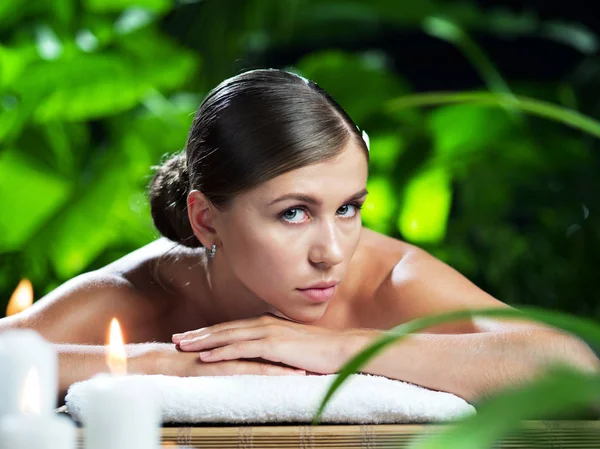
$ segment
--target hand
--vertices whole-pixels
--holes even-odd
[[[227,322],[173,336],[173,341],[185,352],[200,351],[200,359],[204,362],[218,362],[226,360],[257,358],[275,363],[280,363],[314,373],[323,374],[336,373],[347,360],[346,352],[349,332],[336,331],[315,326],[292,322],[269,315],[264,315],[256,318]]]
[[[270,375],[274,376],[291,375],[306,375],[305,371],[256,360],[247,361],[237,360],[213,363],[203,362],[197,353],[180,351],[175,345],[167,344],[160,344],[155,346],[150,355],[150,363],[145,363],[145,374],[158,374],[184,377],[207,376],[252,375]]]

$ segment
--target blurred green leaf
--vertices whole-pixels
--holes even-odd
[[[69,208],[56,218],[46,231],[44,236],[50,260],[56,272],[61,279],[68,279],[83,271],[103,251],[116,240],[123,241],[123,234],[129,235],[134,230],[144,232],[143,227],[131,212],[133,207],[140,208],[136,203],[132,205],[131,201],[138,201],[137,188],[130,178],[128,168],[119,155],[114,155],[106,162],[106,169],[100,172],[98,177],[90,181],[77,197],[73,198]],[[147,229],[140,240],[150,241],[152,234],[151,229]],[[145,222],[150,223],[148,216]]]
[[[2,46],[0,43],[0,91],[5,89],[15,81],[35,56],[33,48],[29,49],[18,49]]]
[[[195,70],[195,61],[184,53],[166,58],[158,58],[154,60],[137,61],[126,60],[116,54],[97,55],[93,54],[82,55],[73,61],[63,61],[41,62],[31,67],[23,77],[16,83],[15,88],[20,95],[40,99],[35,114],[36,121],[43,122],[54,120],[80,120],[111,115],[132,108],[155,90],[170,89],[183,83]]]
[[[491,149],[501,139],[514,128],[507,115],[504,111],[486,106],[467,104],[459,104],[436,108],[429,116],[429,126],[434,137],[434,154],[435,160],[431,163],[449,167],[462,163],[470,156],[474,156],[477,152]]]
[[[397,132],[393,133],[377,134],[370,137],[370,148],[369,161],[370,169],[373,169],[379,173],[389,173],[397,162],[398,158],[403,152],[405,149],[406,145],[405,141],[400,133]]]
[[[488,400],[477,408],[477,415],[466,418],[431,438],[413,442],[409,447],[415,449],[479,449],[492,448],[496,442],[506,435],[520,428],[525,420],[546,418],[567,410],[582,409],[596,402],[600,397],[600,376],[587,374],[562,367],[555,367],[548,370],[542,377],[517,388],[510,388]]]
[[[85,9],[97,13],[118,12],[133,7],[144,8],[156,12],[165,12],[172,8],[174,4],[173,0],[83,0],[83,5]]]
[[[363,222],[370,228],[376,231],[388,234],[392,225],[391,221],[394,216],[397,207],[398,199],[390,182],[386,177],[380,176],[370,176],[367,182],[367,189],[369,193],[361,211]]]
[[[411,334],[434,325],[477,317],[491,317],[539,321],[568,332],[590,343],[600,344],[600,325],[592,320],[577,317],[564,313],[533,307],[522,306],[518,308],[487,308],[455,311],[425,316],[407,322],[386,331],[382,331],[382,336],[349,360],[340,370],[321,403],[313,419],[313,424],[317,424],[327,404],[336,391],[350,375],[358,372],[374,357],[379,354],[391,344],[399,342]],[[598,376],[593,378],[598,382]]]
[[[421,243],[433,243],[440,242],[445,236],[452,198],[452,189],[450,177],[446,170],[440,167],[426,169],[408,181],[403,196],[401,209],[398,218],[398,229],[408,241]]]
[[[0,253],[19,250],[32,234],[43,227],[45,222],[66,200],[72,186],[68,181],[57,176],[52,172],[36,165],[34,161],[30,160],[23,151],[16,148],[0,151],[0,204]]]

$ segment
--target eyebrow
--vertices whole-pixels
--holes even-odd
[[[321,201],[312,196],[299,193],[289,193],[291,194],[286,194],[270,202],[269,206],[282,201],[290,199],[293,199],[311,204],[319,206],[323,203]],[[350,197],[346,199],[345,203],[355,201],[359,199],[368,194],[367,188],[365,188]]]

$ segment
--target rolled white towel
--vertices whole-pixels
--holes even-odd
[[[161,405],[163,423],[310,423],[329,387],[338,375],[332,375],[284,376],[240,375],[234,376],[179,377],[159,375],[134,375],[130,377],[157,392]],[[366,424],[419,423],[451,421],[477,412],[475,408],[461,398],[449,393],[430,390],[410,383],[367,374],[352,374],[336,392],[325,409],[321,419],[322,423]],[[75,420],[82,421],[88,401],[86,397],[97,378],[72,384],[66,397],[67,410]]]

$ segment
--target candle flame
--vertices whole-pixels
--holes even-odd
[[[40,415],[41,411],[41,391],[39,374],[36,368],[32,367],[29,371],[25,380],[21,396],[20,407],[22,413],[30,415]]]
[[[33,304],[34,295],[33,294],[33,288],[31,282],[27,279],[22,279],[16,288],[11,296],[6,311],[6,316],[14,315],[21,312],[26,309]]]
[[[125,375],[127,371],[127,365],[125,349],[122,333],[118,320],[113,318],[110,326],[109,345],[107,359],[108,366],[112,374],[119,375]]]

